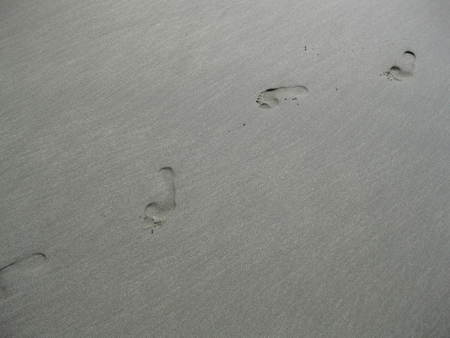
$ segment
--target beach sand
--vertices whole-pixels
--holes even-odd
[[[0,5],[0,337],[256,337],[449,337],[450,329],[450,3],[446,0],[205,1],[3,0]]]

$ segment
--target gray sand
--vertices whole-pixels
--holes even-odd
[[[0,337],[197,337],[450,337],[450,4],[448,0],[391,0],[217,1],[1,0],[0,7]]]

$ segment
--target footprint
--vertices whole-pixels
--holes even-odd
[[[154,228],[161,226],[166,220],[171,211],[175,209],[176,205],[175,198],[175,173],[171,167],[162,167],[159,171],[164,182],[165,188],[165,195],[160,199],[153,201],[146,205],[144,213],[145,214],[144,219],[148,224],[148,226],[153,232]]]
[[[393,66],[387,71],[383,74],[390,80],[394,80],[401,81],[404,79],[412,76],[414,72],[415,67],[416,55],[411,51],[405,51],[400,59],[397,64]]]
[[[300,97],[305,95],[308,91],[307,87],[303,86],[293,86],[291,87],[287,87],[271,88],[264,91],[259,94],[256,100],[260,108],[272,108],[278,105],[283,102],[290,101],[299,101]]]
[[[46,255],[40,252],[36,252],[28,255],[23,256],[18,258],[6,265],[0,267],[0,289],[3,294],[8,293],[12,290],[16,290],[19,289],[33,278],[33,274],[37,272],[48,259]]]

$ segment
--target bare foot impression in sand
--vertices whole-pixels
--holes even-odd
[[[256,102],[260,108],[267,108],[265,109],[273,108],[281,103],[288,102],[296,102],[298,106],[298,100],[309,92],[306,86],[293,86],[291,87],[285,87],[271,88],[261,92],[257,97]]]
[[[20,257],[9,263],[1,267],[0,268],[0,290],[2,295],[6,295],[12,291],[17,290],[28,282],[32,280],[34,276],[48,259],[44,253],[38,252]]]
[[[401,81],[404,79],[412,76],[414,72],[416,57],[415,53],[411,51],[405,51],[399,61],[394,65],[390,69],[390,70],[383,73],[390,81],[394,80]]]
[[[171,167],[162,167],[159,171],[164,182],[165,188],[165,195],[161,198],[146,205],[145,209],[145,213],[144,220],[148,223],[148,227],[153,232],[155,228],[161,226],[166,220],[171,211],[175,209],[176,205],[175,198],[175,173]]]

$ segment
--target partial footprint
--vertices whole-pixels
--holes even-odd
[[[0,267],[0,288],[4,294],[12,291],[17,290],[28,283],[33,278],[33,274],[37,272],[48,259],[46,255],[40,252],[36,252],[31,254],[20,257],[8,264]]]
[[[397,64],[391,67],[389,71],[385,72],[384,75],[390,80],[394,80],[401,81],[404,79],[412,76],[414,72],[415,67],[416,55],[411,51],[405,51],[400,59]]]
[[[303,86],[293,86],[291,87],[283,87],[267,89],[259,94],[256,100],[260,108],[272,108],[284,102],[291,101],[297,101],[308,92],[307,87]]]
[[[157,227],[161,226],[166,220],[171,211],[175,209],[176,205],[175,198],[175,173],[171,167],[162,167],[159,171],[164,182],[165,188],[165,195],[161,198],[155,201],[150,202],[145,208],[145,214],[144,219],[152,230]]]

